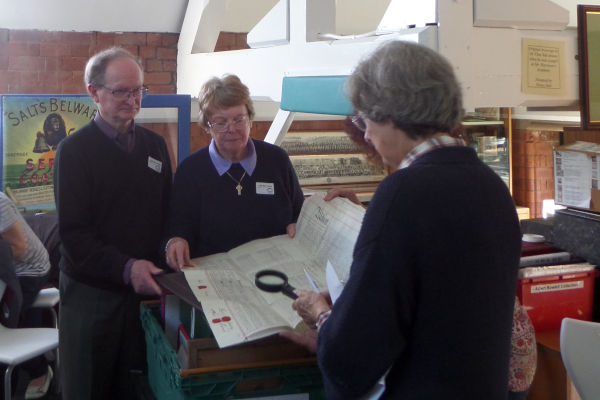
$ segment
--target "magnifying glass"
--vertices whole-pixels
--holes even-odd
[[[295,288],[288,283],[288,277],[282,272],[275,270],[261,270],[256,273],[255,278],[255,285],[261,290],[269,292],[280,292],[294,300],[299,297],[294,292]]]

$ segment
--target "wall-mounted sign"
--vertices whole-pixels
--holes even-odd
[[[522,39],[522,92],[530,94],[551,95],[553,96],[564,95],[566,91],[565,72],[565,47],[564,42],[527,39]]]

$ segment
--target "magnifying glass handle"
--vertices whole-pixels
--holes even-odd
[[[287,283],[282,286],[281,291],[283,294],[294,300],[298,298],[298,294],[294,293],[295,288]]]

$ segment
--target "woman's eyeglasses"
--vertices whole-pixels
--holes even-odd
[[[248,115],[242,115],[231,120],[211,122],[206,122],[210,129],[217,133],[225,133],[230,125],[232,129],[241,129],[246,127],[249,121]]]
[[[365,132],[366,130],[366,124],[362,116],[358,115],[355,115],[351,117],[351,121],[355,127],[359,129],[360,131]]]

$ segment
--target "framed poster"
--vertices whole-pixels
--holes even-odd
[[[9,196],[21,211],[29,210],[39,212],[54,210],[54,197],[53,188],[54,162],[57,145],[64,138],[94,119],[98,107],[88,95],[2,95],[0,99],[0,108],[2,112],[0,151],[0,166],[1,170],[0,181],[2,191]]]
[[[386,172],[383,166],[378,166],[370,162],[364,154],[329,154],[325,155],[317,155],[289,156],[300,183],[302,186],[309,185],[339,184],[373,182],[378,182],[385,178]]]
[[[97,111],[96,105],[88,95],[0,95],[0,108],[2,119],[0,126],[0,188],[17,206],[21,212],[54,212],[55,208],[53,187],[54,163],[56,148],[60,140],[78,130],[93,119]],[[142,100],[141,109],[135,121],[151,129],[165,138],[171,159],[173,170],[189,153],[189,140],[191,99],[189,95],[147,95]]]
[[[362,151],[357,144],[353,142],[345,132],[329,132],[288,132],[283,139],[280,147],[284,149],[290,155],[320,154],[359,153]]]
[[[600,6],[577,5],[578,29],[578,44],[580,99],[580,106],[581,122],[583,130],[595,130],[600,129]]]

